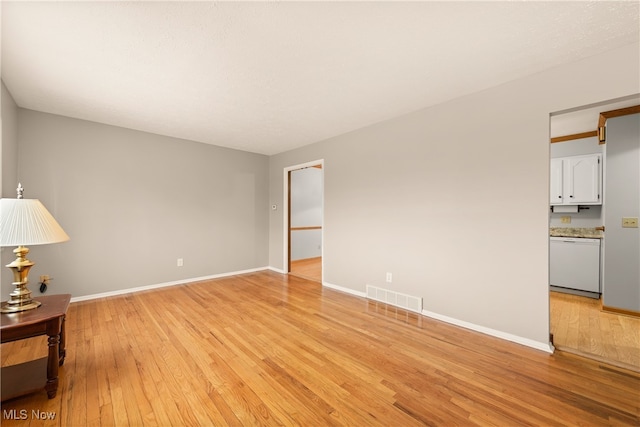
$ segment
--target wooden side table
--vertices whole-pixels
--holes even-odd
[[[48,335],[48,357],[2,368],[1,375],[2,379],[1,396],[2,401],[40,390],[44,387],[50,400],[56,396],[58,385],[58,368],[63,365],[66,354],[65,343],[65,317],[70,301],[71,295],[67,294],[61,294],[34,298],[43,304],[38,308],[18,313],[4,313],[0,315],[1,321],[0,336],[3,343],[44,335]],[[46,384],[42,377],[46,366]]]

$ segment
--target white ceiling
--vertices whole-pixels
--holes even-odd
[[[639,1],[602,2],[227,2],[2,2],[2,79],[20,107],[265,154],[274,154],[334,136],[380,121],[638,41],[639,37]]]

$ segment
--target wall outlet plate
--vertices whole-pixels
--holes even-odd
[[[571,216],[562,216],[561,219],[561,223],[562,223],[566,224],[571,223]]]
[[[638,228],[638,218],[636,217],[623,217],[622,220],[622,227],[625,228]]]

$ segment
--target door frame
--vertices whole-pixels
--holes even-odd
[[[606,122],[608,118],[618,117],[627,115],[640,113],[640,104],[631,106],[607,111],[601,111],[598,116],[597,130],[579,133],[562,136],[554,137],[549,136],[549,175],[550,177],[551,159],[551,144],[597,136],[599,145],[604,145],[602,157],[602,187],[601,191],[602,199],[602,222],[603,226],[606,213],[606,205],[604,202],[604,191],[606,179]],[[603,109],[610,108],[611,104],[616,104],[623,101],[637,98],[638,94],[634,94],[623,97],[600,102],[600,103],[581,106],[567,110],[549,113],[549,130],[551,130],[551,121],[554,116],[586,109],[600,107]],[[549,341],[552,352],[554,351],[553,341],[551,311],[551,288],[548,289]],[[604,258],[606,254],[604,238],[601,244],[601,263],[600,270],[601,290],[604,290]],[[550,257],[550,236],[547,236],[548,246],[548,257]],[[550,278],[550,258],[547,259],[548,275]],[[604,304],[604,292],[601,292],[600,301]],[[549,214],[548,227],[551,227],[551,217]],[[549,195],[550,196],[551,191],[549,186]]]
[[[291,195],[290,188],[290,175],[292,171],[308,168],[309,167],[320,166],[323,172],[322,177],[322,189],[321,202],[322,220],[321,239],[322,243],[321,250],[321,283],[324,282],[324,246],[325,239],[324,235],[325,231],[324,221],[325,213],[324,207],[325,171],[325,163],[323,158],[316,160],[290,166],[284,168],[283,179],[283,269],[285,274],[290,273],[291,264],[290,255],[290,199]]]

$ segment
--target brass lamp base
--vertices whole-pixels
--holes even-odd
[[[38,301],[36,301],[31,299],[29,302],[24,303],[20,303],[13,305],[11,301],[4,302],[0,308],[0,313],[13,313],[25,311],[37,308],[42,304]]]
[[[32,293],[27,287],[29,270],[35,264],[24,257],[30,250],[23,246],[20,246],[13,251],[17,258],[11,263],[6,266],[12,270],[14,277],[14,282],[12,283],[16,288],[11,292],[9,301],[2,303],[0,310],[1,313],[14,313],[34,309],[40,306],[40,302],[36,301],[31,298]]]

